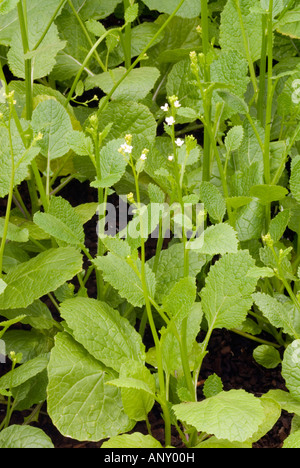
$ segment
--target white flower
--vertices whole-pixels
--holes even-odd
[[[180,102],[178,101],[180,100],[176,100],[174,103],[174,107],[176,108],[180,108],[181,106]]]
[[[174,155],[170,155],[169,157],[168,155],[168,159],[171,163],[174,159]]]
[[[184,140],[183,140],[179,138],[175,141],[175,142],[178,147],[179,147],[183,146],[184,142]]]
[[[168,116],[165,120],[168,125],[171,126],[175,124],[175,120],[173,116],[169,117]]]
[[[122,144],[120,149],[122,150],[126,153],[131,154],[133,149],[133,146],[131,146],[126,143],[123,144],[123,146]]]
[[[145,155],[144,153],[140,156],[140,160],[142,161],[146,161],[147,159],[146,153]]]
[[[165,105],[160,108],[165,112],[168,112],[169,108],[169,106],[167,102]]]

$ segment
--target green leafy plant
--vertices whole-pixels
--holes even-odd
[[[268,0],[229,0],[220,2],[191,0],[109,0],[51,0],[45,4],[34,0],[3,0],[0,5],[1,84],[0,97],[0,195],[4,209],[0,221],[0,337],[5,346],[6,367],[0,367],[0,402],[7,409],[0,423],[0,448],[54,448],[50,438],[39,428],[33,427],[46,403],[47,413],[61,434],[77,440],[100,442],[103,448],[155,448],[172,447],[172,427],[181,445],[190,448],[251,448],[274,427],[283,410],[294,415],[291,432],[282,447],[299,449],[300,269],[300,162],[299,155],[300,127],[299,8],[294,1]],[[252,359],[267,369],[281,368],[287,391],[272,389],[259,397],[240,388],[226,389],[219,375],[210,374],[200,392],[199,379],[213,334],[223,328],[257,343]],[[90,187],[94,200],[76,205],[67,194],[73,183]],[[155,440],[149,416],[155,407],[162,413],[164,440]],[[126,223],[117,222],[115,197],[126,207]],[[92,248],[85,228],[92,221],[98,237]],[[31,410],[21,426],[14,424],[13,413]],[[144,421],[148,435],[135,431],[136,423]],[[147,241],[155,239],[151,250]]]

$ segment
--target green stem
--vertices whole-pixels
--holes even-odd
[[[231,331],[239,335],[256,342],[267,345],[272,346],[275,348],[281,348],[281,345],[276,343],[271,342],[257,337],[242,331],[236,329],[232,329]]]
[[[235,0],[235,1],[237,8],[239,19],[242,35],[243,40],[244,48],[246,55],[250,72],[251,79],[254,91],[254,96],[257,97],[259,91],[254,67],[249,46],[249,39],[246,32],[244,24],[243,16],[241,11],[240,0]]]
[[[67,0],[84,34],[86,38],[89,43],[91,48],[93,48],[93,42],[83,22],[75,8],[71,0]],[[106,67],[100,57],[97,51],[97,49],[95,49],[93,53],[94,53],[95,58],[104,73],[107,71]]]
[[[215,157],[218,167],[221,180],[224,194],[226,200],[228,216],[230,224],[234,227],[234,219],[231,206],[228,202],[229,194],[227,182],[223,166],[218,149],[214,136],[210,127],[210,125],[207,125],[204,121],[204,124],[207,128],[211,138],[212,146],[215,156]]]
[[[122,42],[124,52],[125,62],[125,66],[127,69],[130,68],[131,64],[131,51],[132,47],[131,40],[132,42],[131,31],[131,25],[130,23],[125,26],[125,29],[124,38]],[[124,12],[130,5],[130,0],[123,0],[124,8]]]
[[[48,32],[51,26],[60,10],[64,5],[67,1],[68,0],[61,0],[59,4],[51,18],[46,28],[40,38],[35,45],[31,50],[31,51],[35,51],[41,44]]]
[[[0,251],[0,278],[2,278],[3,272],[3,259],[6,242],[8,230],[10,216],[13,198],[14,183],[15,177],[15,169],[14,154],[12,140],[11,130],[10,126],[11,120],[11,111],[10,113],[8,125],[9,143],[11,158],[11,170],[10,185],[7,204],[6,211],[4,226],[1,244]],[[10,107],[14,106],[10,102]]]
[[[171,422],[169,409],[166,400],[166,392],[165,379],[163,367],[163,362],[161,350],[161,345],[156,328],[149,298],[149,295],[147,283],[145,266],[146,262],[145,241],[143,237],[143,220],[141,215],[140,218],[141,246],[141,280],[145,301],[147,314],[156,350],[158,375],[161,399],[161,404],[164,416],[165,426],[165,441],[166,445],[171,445]],[[135,182],[136,193],[138,206],[140,209],[141,205],[141,201],[138,176],[132,157],[130,154],[131,160],[131,165]]]
[[[201,0],[201,16],[202,38],[202,44],[204,57],[205,61],[204,72],[204,81],[209,84],[210,81],[210,68],[207,64],[207,57],[210,49],[209,36],[208,9],[207,0]],[[204,132],[204,137],[203,170],[203,181],[209,181],[211,176],[211,142],[209,133],[205,127]],[[206,103],[205,110],[205,118],[209,123],[211,119],[211,108],[210,103]]]
[[[82,74],[89,62],[91,58],[99,46],[111,32],[111,30],[109,30],[104,33],[96,42],[90,50],[78,71],[71,88],[69,92],[66,100],[64,106],[66,108],[71,100],[76,88],[78,81],[79,81]]]
[[[25,75],[26,97],[26,119],[31,120],[32,113],[33,109],[33,88],[32,65],[32,59],[25,59]],[[25,55],[30,51],[28,37],[27,20],[26,18],[28,13],[24,10],[24,6],[22,0],[20,0],[18,4],[18,14],[21,33],[23,49],[24,55]]]
[[[265,137],[263,158],[264,162],[264,176],[265,184],[271,184],[270,152],[271,135],[272,121],[272,110],[275,87],[272,80],[273,74],[273,0],[270,0],[269,7],[268,17],[267,22],[267,39],[268,61],[268,70],[267,79],[268,83],[267,102],[266,114],[265,131]],[[266,207],[265,228],[265,232],[268,232],[269,226],[271,219],[271,206],[269,203]]]
[[[266,15],[262,15],[262,45],[260,65],[259,93],[257,103],[257,113],[258,119],[261,123],[264,127],[264,100],[265,96],[266,76],[266,71],[267,49],[267,20]]]
[[[274,92],[273,79],[272,81],[273,73],[273,0],[270,0],[267,24],[268,30],[267,44],[268,56],[268,72],[267,76],[268,86],[267,100],[266,117],[265,133],[264,152],[264,178],[266,184],[270,184],[271,180],[270,171],[270,144],[271,136],[272,114],[272,109]]]

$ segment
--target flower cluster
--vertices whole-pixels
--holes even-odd
[[[176,121],[175,116],[176,116],[176,112],[181,106],[181,104],[177,96],[172,96],[170,97],[169,98],[169,103],[165,103],[162,107],[161,105],[161,110],[167,113],[171,110],[171,115],[167,116],[165,119],[165,121],[168,126],[172,126],[175,125]]]

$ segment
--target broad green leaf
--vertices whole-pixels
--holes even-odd
[[[275,0],[273,3],[273,17],[275,17],[284,10],[284,9],[286,5],[284,0]],[[268,11],[269,11],[269,7],[270,5],[269,0],[260,0],[261,6],[263,10]]]
[[[141,68],[133,69],[124,79],[112,95],[112,99],[127,101],[138,101],[144,99],[153,88],[160,75],[160,73],[158,69],[154,67],[143,67]],[[92,89],[97,87],[101,89],[108,95],[114,86],[126,73],[126,68],[120,67],[109,72],[105,72],[101,74],[90,77],[86,80],[86,90]]]
[[[151,410],[155,402],[155,381],[154,377],[144,365],[135,361],[130,360],[123,363],[120,370],[120,375],[118,379],[112,380],[108,383],[121,389],[121,392],[124,409],[129,418],[138,421],[144,421]]]
[[[20,264],[13,269],[5,278],[7,286],[4,292],[0,297],[0,309],[8,309],[25,308],[30,305],[37,299],[55,290],[67,281],[72,279],[82,270],[82,256],[78,251],[70,247],[65,248],[51,249],[40,254],[27,262]]]
[[[104,111],[102,111],[99,117],[99,132],[103,131],[108,124],[113,123],[113,125],[108,137],[109,140],[120,138],[124,138],[126,134],[130,134],[134,136],[139,136],[143,137],[150,142],[154,141],[156,134],[156,122],[152,114],[147,107],[139,103],[133,102],[111,102]]]
[[[35,214],[33,219],[36,224],[47,233],[59,240],[71,245],[78,246],[84,243],[84,232],[82,223],[80,218],[67,200],[61,197],[53,197],[50,203],[50,207],[48,213],[39,212]]]
[[[280,186],[270,185],[257,185],[252,187],[250,191],[250,195],[259,199],[259,202],[263,205],[268,205],[268,204],[282,199],[288,194],[288,190],[285,188]]]
[[[276,215],[276,217],[271,220],[269,227],[269,232],[274,242],[279,242],[284,233],[288,225],[291,216],[291,212],[288,210],[283,210]]]
[[[226,203],[220,191],[216,186],[209,182],[202,182],[200,188],[200,198],[204,205],[205,210],[207,210],[209,215],[212,219],[217,221],[222,222],[226,212]]]
[[[118,4],[121,3],[121,0],[97,0],[97,2],[94,0],[73,0],[73,4],[76,10],[80,15],[83,20],[87,20],[91,18],[97,19],[101,19],[105,18],[113,13]],[[70,9],[69,5],[67,8]]]
[[[162,251],[160,255],[156,276],[156,300],[160,302],[162,301],[164,296],[169,294],[174,285],[182,278],[185,276],[184,269],[184,251],[182,243],[178,243],[173,245],[167,249]],[[199,273],[206,262],[208,257],[202,254],[199,254],[197,250],[189,250],[189,276],[195,276]],[[151,259],[148,263],[151,268],[153,265],[154,259]]]
[[[246,47],[247,44],[252,61],[255,61],[259,59],[261,54],[262,34],[262,15],[252,7],[260,7],[259,0],[228,0],[228,1],[221,15],[220,38],[220,43],[223,50],[227,50],[232,49],[242,53],[245,58],[247,58]],[[245,43],[243,37],[243,30],[244,28],[246,39],[246,45]],[[242,21],[240,20],[239,9],[241,13]]]
[[[296,156],[292,161],[291,171],[290,186],[291,192],[294,198],[299,202],[300,202],[300,156]]]
[[[234,195],[249,195],[249,189],[254,185],[263,184],[263,172],[258,172],[263,169],[263,156],[262,149],[259,143],[258,138],[250,124],[246,119],[243,125],[244,133],[244,137],[237,151],[237,157],[235,157],[236,168],[246,175],[241,180],[241,186],[242,192],[232,194]],[[259,136],[262,142],[264,142],[264,129],[258,121],[254,121],[257,133]],[[236,175],[240,178],[240,174]]]
[[[249,204],[253,199],[252,197],[242,196],[237,196],[235,197],[230,197],[226,199],[226,201],[227,205],[228,205],[235,210],[236,210],[244,206]]]
[[[72,132],[68,134],[68,141],[71,149],[77,154],[81,156],[92,155],[94,154],[94,146],[92,140],[90,136],[86,136],[83,131],[72,131]]]
[[[264,224],[265,209],[263,205],[254,199],[253,201],[248,204],[244,206],[239,210],[237,218],[235,227],[238,234],[238,238],[241,242],[250,240],[255,239],[260,239],[263,230]]]
[[[114,376],[105,373],[103,365],[93,357],[67,333],[60,333],[56,335],[55,346],[52,351],[48,368],[49,385],[47,391],[47,408],[53,423],[63,435],[79,440],[88,441],[96,441],[117,435],[122,432],[130,431],[134,424],[130,422],[124,411],[119,390],[109,385],[104,384]]]
[[[130,359],[142,362],[145,360],[145,351],[140,336],[126,319],[119,315],[120,314],[105,303],[91,299],[79,297],[65,301],[61,305],[61,314],[72,331],[77,341],[83,345],[91,355],[109,367],[118,371],[123,363]]]
[[[290,413],[294,413],[299,416],[300,416],[300,400],[293,397],[289,392],[281,390],[269,390],[265,395],[266,398],[269,398],[274,400],[279,403],[282,409]]]
[[[125,140],[117,139],[118,140],[113,140],[107,143],[107,145],[102,148],[100,153],[100,157],[101,179],[96,179],[96,181],[91,183],[91,186],[99,188],[111,187],[119,181],[125,173],[127,162],[122,154],[118,151]]]
[[[101,448],[105,449],[109,449],[114,448],[118,449],[122,448],[129,449],[135,448],[133,449],[141,448],[139,449],[152,448],[159,449],[163,448],[159,441],[153,437],[149,435],[145,435],[138,432],[131,434],[125,434],[110,438],[110,439],[102,444]]]
[[[253,298],[256,304],[260,309],[264,315],[271,323],[273,325],[278,328],[282,328],[284,332],[296,338],[300,337],[300,330],[294,318],[293,309],[286,303],[279,302],[276,298],[270,296],[264,293],[256,292],[258,293],[253,294]]]
[[[197,289],[196,290],[195,278],[190,277],[186,277],[179,280],[174,286],[171,290],[168,296],[164,297],[163,304],[164,310],[168,313],[170,317],[174,317],[176,319],[181,320],[187,317],[195,301]]]
[[[34,80],[48,75],[54,67],[57,53],[65,47],[66,43],[60,39],[56,25],[52,24],[44,39],[35,51],[24,54],[21,31],[17,31],[11,43],[11,47],[7,55],[9,66],[14,76],[25,79],[26,74],[25,67],[25,62],[27,59],[31,59],[32,67],[32,76]],[[29,17],[28,37],[29,47],[30,51],[34,47],[41,37],[46,26],[43,20],[40,22],[36,17],[33,22]]]
[[[1,310],[1,314],[8,319],[14,319],[20,315],[24,315],[22,323],[29,325],[34,328],[41,330],[45,330],[53,328],[56,324],[53,318],[51,313],[46,304],[41,301],[37,300],[30,305],[26,308],[15,309],[9,310]]]
[[[300,448],[300,430],[297,431],[289,435],[285,440],[282,448],[286,449],[289,448]]]
[[[199,431],[214,435],[220,439],[227,439],[232,442],[244,442],[254,434],[258,429],[264,418],[264,412],[260,400],[253,395],[248,393],[243,390],[231,390],[227,392],[222,392],[212,397],[197,403],[185,403],[173,406],[173,409],[177,418],[193,426]]]
[[[50,161],[61,157],[68,153],[70,146],[68,142],[68,134],[73,131],[71,121],[68,113],[61,104],[54,99],[50,98],[40,103],[33,112],[32,121],[32,127],[36,133],[42,132],[43,138],[39,143],[42,155]]]
[[[150,10],[157,10],[162,13],[172,14],[175,9],[178,5],[178,0],[142,0]],[[183,6],[182,5],[177,14],[177,15],[186,18],[193,18],[199,16],[201,9],[201,5],[199,1],[195,0],[186,0]]]
[[[28,380],[45,370],[48,364],[49,360],[48,354],[44,354],[37,357],[8,372],[0,378],[0,388],[8,389],[17,387],[21,385]]]
[[[35,427],[23,425],[13,425],[1,431],[0,436],[0,448],[13,449],[31,449],[35,448],[40,449],[50,449],[55,448],[50,438],[40,429]]]
[[[65,82],[75,76],[81,67],[90,49],[90,44],[73,12],[68,12],[65,7],[61,15],[57,18],[56,23],[61,40],[65,41],[65,47],[59,51],[56,57],[56,63],[51,72],[51,77],[55,80]],[[85,68],[84,73],[89,75],[93,75],[89,68]],[[88,67],[93,66],[92,60],[88,66]]]
[[[11,223],[8,224],[8,229],[6,237],[6,239],[15,242],[25,243],[28,242],[29,238],[29,233],[27,229],[23,229]],[[2,218],[0,218],[0,238],[3,238],[4,228],[5,224],[5,220]]]
[[[256,442],[266,435],[270,430],[272,430],[282,413],[280,404],[272,399],[266,397],[264,394],[260,399],[265,415],[263,421],[259,427],[258,431],[254,434],[250,439],[252,443]]]
[[[97,211],[99,204],[96,202],[93,202],[89,203],[85,203],[74,207],[74,210],[79,217],[81,221],[81,224],[84,225],[93,218]]]
[[[206,279],[205,287],[201,290],[201,295],[203,311],[208,322],[209,327],[214,328],[234,328],[240,326],[245,319],[248,312],[252,305],[253,301],[251,295],[254,291],[257,281],[255,278],[247,278],[247,273],[255,264],[254,259],[250,256],[248,251],[240,251],[234,254],[227,254],[220,259],[211,269]]]
[[[243,128],[240,124],[239,126],[235,126],[230,129],[226,136],[225,141],[226,150],[230,153],[237,150],[240,146],[244,137],[244,130]]]
[[[221,223],[214,225],[210,226],[205,230],[201,236],[192,243],[193,248],[196,248],[199,243],[199,248],[198,252],[203,254],[210,255],[215,255],[219,254],[223,255],[227,253],[236,253],[238,250],[238,244],[237,233],[229,224]]]
[[[238,53],[236,50],[223,50],[216,60],[211,64],[211,74],[212,82],[220,83],[228,85],[230,91],[235,95],[242,98],[246,92],[248,84],[250,80],[248,74],[248,64],[240,50]]]
[[[14,186],[19,185],[29,174],[29,165],[39,152],[39,148],[36,146],[26,150],[19,133],[14,122],[11,123],[12,144],[14,159]],[[0,197],[2,198],[6,196],[9,192],[12,173],[12,158],[9,144],[7,144],[9,137],[8,129],[2,125],[0,128]],[[28,126],[24,121],[21,121],[22,127],[24,131],[27,130]]]
[[[193,369],[194,365],[195,357],[193,353],[193,349],[197,337],[200,331],[201,322],[203,317],[201,305],[198,301],[192,307],[187,318],[186,324],[180,317],[171,319],[171,322],[166,329],[161,329],[161,342],[163,361],[163,365],[166,373],[176,376],[184,374],[183,373],[181,351],[177,337],[174,334],[174,326],[175,326],[180,336],[186,335],[186,343],[187,351],[190,363],[190,368]],[[155,367],[157,367],[156,351],[153,347],[147,354],[147,361]]]
[[[146,419],[148,414],[152,409],[155,402],[156,383],[154,377],[145,365],[136,361],[129,360],[121,366],[118,382],[123,385],[117,385],[122,388],[121,392],[124,409],[129,418],[138,421],[142,421]],[[145,391],[143,388],[131,387],[126,388],[122,383],[125,380],[137,380],[145,386]],[[110,384],[114,384],[113,380]]]
[[[203,389],[203,391],[205,398],[209,398],[218,394],[222,392],[223,390],[223,384],[221,379],[218,375],[214,374],[211,374],[206,380]]]
[[[8,13],[15,8],[18,2],[18,0],[2,0],[0,7],[0,15],[4,15]]]
[[[26,330],[17,330],[11,329],[5,333],[5,340],[7,355],[13,350],[16,354],[21,353],[22,355],[22,363],[29,361],[37,357],[42,354],[45,354],[49,352],[53,346],[53,338],[51,334],[53,332],[46,333],[44,329],[43,333],[38,330],[31,329],[30,331]],[[22,323],[25,323],[22,318]]]
[[[282,375],[286,382],[286,385],[291,394],[295,399],[300,400],[300,340],[298,339],[294,341],[286,348],[282,364]]]
[[[287,11],[280,19],[276,24],[276,30],[280,33],[293,39],[300,39],[300,6],[295,6],[295,7]]]
[[[27,19],[29,27],[29,34],[36,34],[40,33],[40,37],[45,30],[49,22],[49,20],[58,8],[60,0],[50,0],[43,4],[40,0],[31,0],[26,4],[27,10]],[[20,31],[18,12],[17,8],[14,8],[5,15],[0,18],[0,42],[3,44],[8,45],[13,42]],[[8,0],[6,3],[12,4],[12,0]]]
[[[0,282],[0,295],[3,293],[7,286],[7,285],[4,280],[1,279]]]
[[[268,369],[273,369],[277,367],[281,362],[281,358],[280,354],[278,350],[272,346],[266,345],[259,345],[253,352],[253,356],[256,362],[264,367]]]
[[[152,396],[154,396],[153,392],[147,384],[142,380],[138,378],[128,377],[122,377],[124,378],[120,378],[112,380],[106,383],[109,384],[109,385],[124,389],[134,389],[138,391],[142,391]]]
[[[96,258],[93,263],[103,272],[104,279],[114,287],[119,293],[123,297],[129,302],[136,307],[142,307],[145,303],[144,291],[141,280],[137,274],[126,259],[119,257],[113,253],[110,252],[107,256]],[[148,265],[145,266],[146,277],[149,295],[154,298],[155,292],[155,288],[156,282],[154,274]],[[141,263],[139,259],[135,262],[139,272],[141,271]]]
[[[202,442],[195,447],[200,449],[223,448],[221,449],[231,448],[248,449],[252,448],[252,444],[248,442],[241,443],[239,442],[231,442],[228,440],[223,439],[219,439],[213,436],[208,439],[203,442]]]

